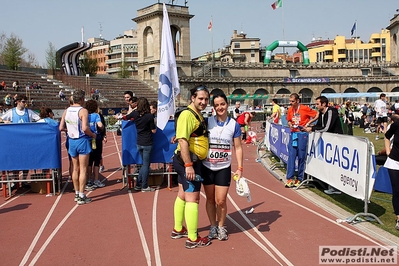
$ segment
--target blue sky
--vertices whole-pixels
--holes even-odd
[[[206,29],[212,16],[213,20],[213,45],[214,51],[229,43],[234,30],[246,33],[247,37],[260,38],[262,46],[266,46],[274,41],[283,39],[283,28],[285,40],[298,40],[305,45],[311,42],[312,38],[333,39],[337,35],[343,35],[350,39],[350,31],[355,21],[357,21],[357,34],[366,43],[372,33],[378,33],[389,25],[389,21],[399,8],[399,0],[374,1],[366,0],[283,0],[283,7],[273,11],[271,5],[275,0],[249,0],[245,1],[229,0],[188,0],[189,13],[195,16],[191,20],[191,58],[197,57],[212,49],[212,42],[211,33]],[[71,0],[67,1],[55,0],[15,0],[1,2],[2,16],[0,30],[8,36],[13,33],[23,40],[25,47],[33,53],[41,66],[45,66],[45,51],[48,47],[49,40],[58,49],[68,44],[81,41],[81,27],[84,26],[86,39],[90,37],[99,37],[101,24],[103,37],[110,40],[115,38],[125,30],[136,28],[136,23],[130,20],[137,16],[137,10],[159,2],[156,0]],[[184,0],[176,0],[175,5],[184,5]],[[286,50],[289,54],[295,51]],[[172,3],[167,0],[164,3]]]

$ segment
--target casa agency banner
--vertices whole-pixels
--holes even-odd
[[[375,179],[375,158],[373,153],[368,151],[370,146],[373,151],[373,145],[365,138],[356,138],[352,136],[341,135],[330,133],[310,133],[308,143],[308,153],[306,163],[306,173],[320,180],[353,197],[363,200],[367,197],[369,199],[372,191]],[[368,186],[366,183],[368,178]]]

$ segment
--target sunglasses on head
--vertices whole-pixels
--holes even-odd
[[[22,103],[26,103],[26,101],[25,100],[21,100]]]
[[[200,91],[203,90],[208,91],[208,88],[206,86],[202,85],[203,86],[199,86],[196,90],[196,91]]]

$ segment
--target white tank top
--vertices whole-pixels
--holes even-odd
[[[235,130],[236,125],[236,121],[228,117],[225,122],[218,122],[216,116],[208,118],[209,142],[209,149],[207,157],[203,162],[203,165],[212,170],[218,170],[226,168],[231,165],[232,156],[233,138]]]
[[[82,131],[82,127],[81,122],[82,122],[79,117],[79,111],[84,107],[78,106],[72,106],[68,108],[67,109],[65,117],[65,120],[67,128],[67,133],[69,138],[73,139],[77,139],[82,137],[86,134]]]

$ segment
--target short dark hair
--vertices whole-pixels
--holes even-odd
[[[227,104],[228,102],[226,95],[222,92],[218,92],[213,95],[213,100],[220,97],[224,99]]]
[[[380,96],[380,100],[382,97],[386,97],[386,94],[385,93],[381,93]]]
[[[272,99],[272,103],[273,102],[276,104],[278,104],[278,100],[276,99]]]
[[[97,112],[98,108],[98,104],[96,100],[91,100],[93,99],[89,100],[85,103],[85,108],[87,109],[89,114]]]
[[[132,99],[133,95],[133,92],[131,91],[126,91],[125,90],[124,95],[127,94],[129,94]]]
[[[324,96],[320,96],[316,98],[316,100],[320,100],[321,105],[322,104],[325,103],[327,107],[328,103],[328,98]]]

